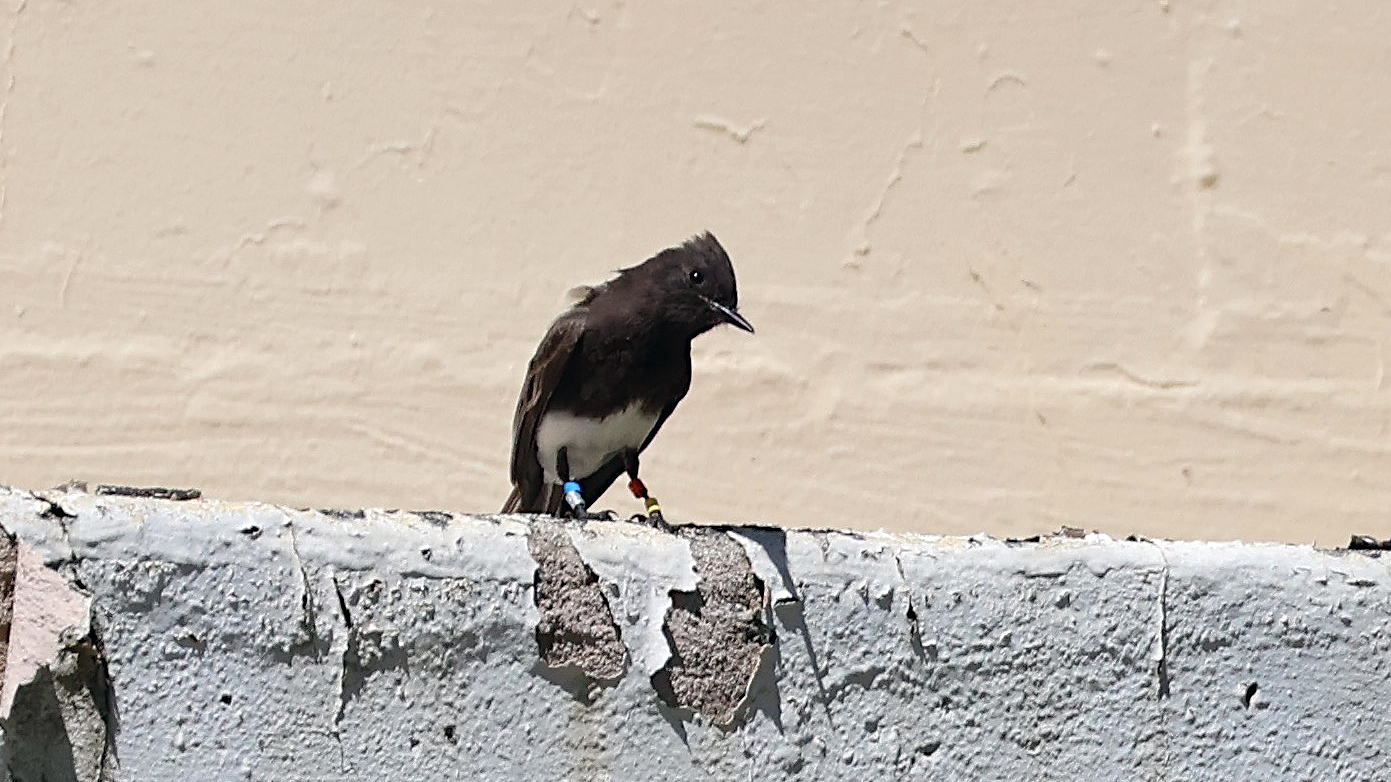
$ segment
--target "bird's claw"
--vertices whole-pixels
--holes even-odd
[[[628,521],[649,526],[659,531],[669,533],[673,531],[674,527],[665,520],[662,511],[658,510],[648,515],[634,514]]]
[[[617,521],[619,518],[616,512],[611,509],[606,509],[599,511],[587,511],[582,518],[585,520],[611,521]]]

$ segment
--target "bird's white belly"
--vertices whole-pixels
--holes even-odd
[[[570,477],[576,479],[585,477],[596,471],[611,458],[625,450],[640,448],[657,421],[658,415],[642,410],[637,404],[597,421],[593,419],[579,417],[569,413],[556,411],[548,412],[542,416],[536,432],[537,455],[543,469],[546,480],[551,483],[560,483],[557,465],[559,450],[565,447]]]

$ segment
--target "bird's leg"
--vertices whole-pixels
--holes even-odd
[[[578,481],[572,480],[569,476],[568,460],[566,451],[563,447],[558,453],[557,462],[558,474],[562,481],[563,495],[566,504],[569,508],[573,517],[582,520],[615,520],[616,516],[613,511],[609,510],[594,512],[589,511],[584,500],[582,486]]]
[[[576,518],[583,519],[587,517],[587,511],[580,484],[570,479],[567,450],[562,446],[557,455],[557,472],[563,483],[564,499]]]
[[[635,497],[643,501],[648,515],[647,520],[661,530],[670,527],[665,521],[659,504],[655,497],[650,496],[645,485],[638,476],[639,468],[639,458],[636,450],[630,450],[624,454],[625,469],[630,478],[629,488]]]

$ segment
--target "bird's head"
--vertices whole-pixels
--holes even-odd
[[[738,311],[737,285],[732,265],[724,249],[712,234],[705,232],[676,247],[664,250],[646,263],[655,266],[660,284],[664,314],[668,320],[689,327],[693,337],[721,324],[727,323],[753,334],[754,328]]]

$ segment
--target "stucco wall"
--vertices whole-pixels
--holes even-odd
[[[40,652],[8,657],[3,750],[13,779],[69,778],[149,780],[399,779],[428,780],[1163,780],[1386,780],[1390,749],[1391,567],[1377,555],[1294,546],[1048,538],[1036,543],[752,527],[654,529],[628,522],[561,525],[542,519],[371,511],[326,513],[268,506],[7,492],[0,495],[0,524],[50,569],[17,578],[12,636]],[[28,607],[56,595],[70,607],[39,624]]]
[[[716,333],[700,341],[694,389],[644,461],[649,485],[677,519],[1027,535],[1069,524],[1113,533],[1342,544],[1353,531],[1382,534],[1391,497],[1391,394],[1384,381],[1391,327],[1391,91],[1385,88],[1391,20],[1380,1],[1110,0],[784,4],[542,1],[438,4],[253,0],[232,3],[9,0],[0,5],[0,481],[41,487],[67,480],[200,486],[216,496],[305,505],[427,506],[492,512],[505,497],[510,414],[526,360],[565,292],[708,227],[726,243],[740,275],[743,308],[760,333]]]

